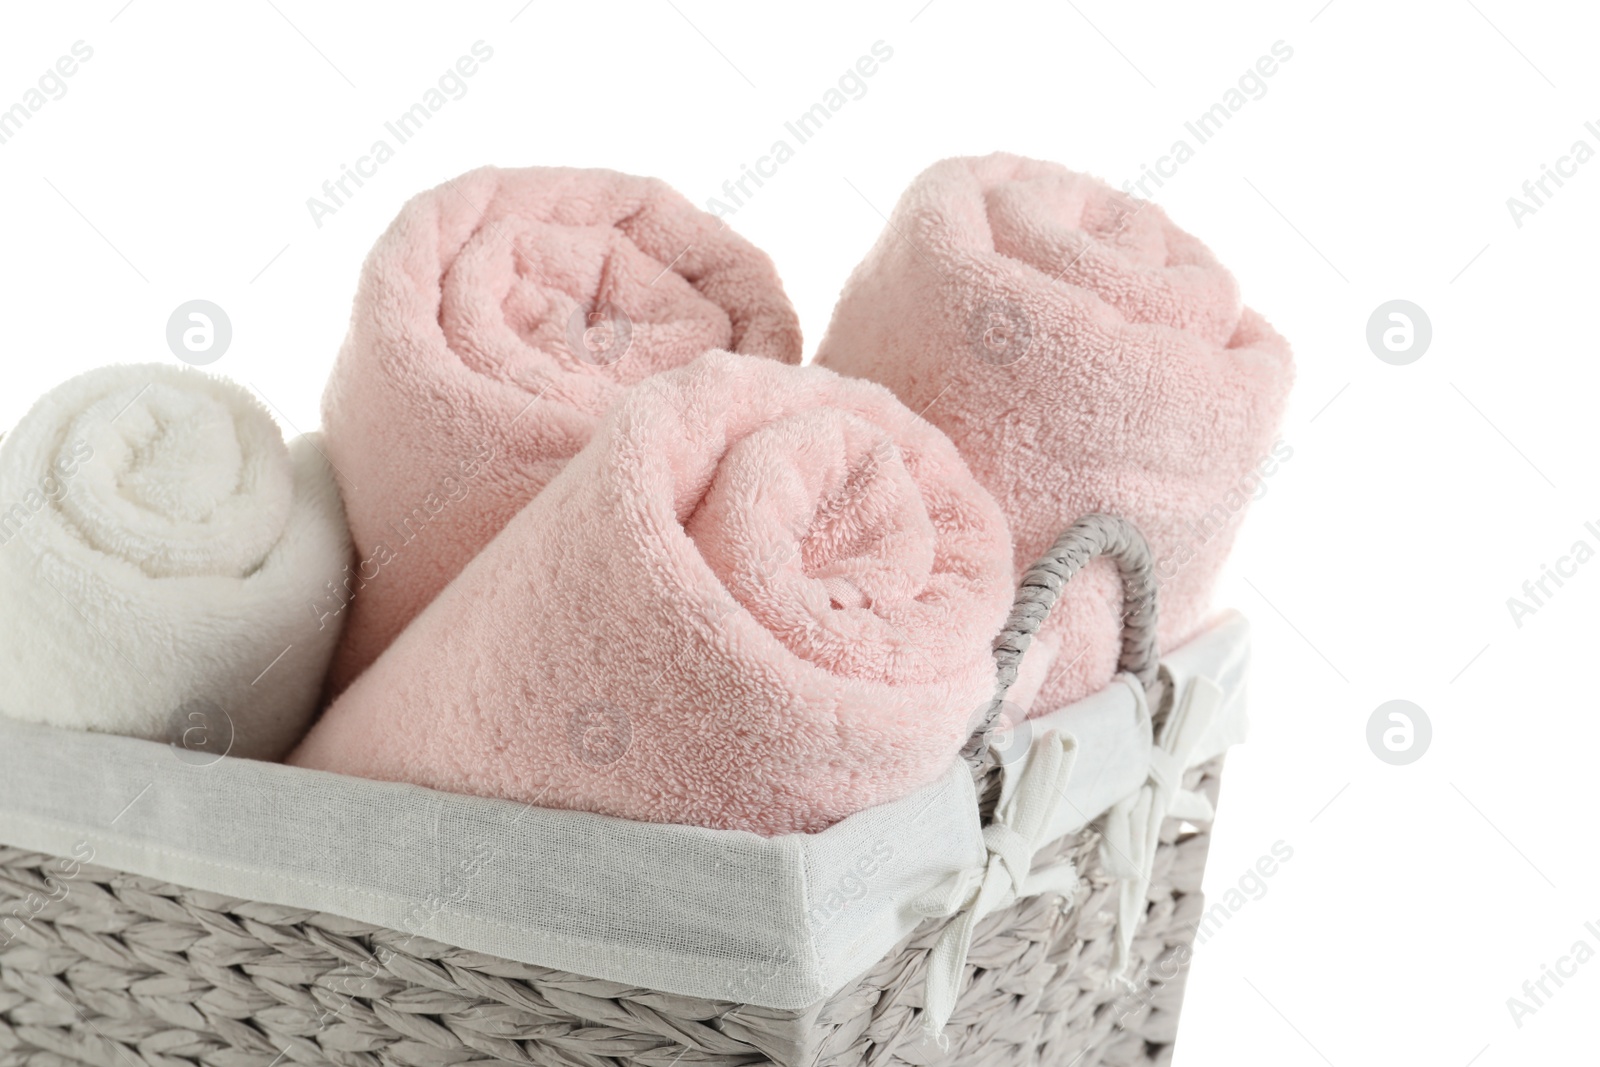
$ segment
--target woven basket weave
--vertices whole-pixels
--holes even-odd
[[[968,976],[941,1046],[924,1039],[921,1017],[928,954],[949,919],[926,921],[879,964],[823,1004],[799,1012],[679,996],[501,959],[323,913],[230,898],[84,864],[63,895],[45,880],[58,858],[0,846],[0,915],[21,909],[32,917],[0,934],[0,1067],[88,1063],[111,1067],[272,1067],[280,1063],[431,1067],[476,1063],[593,1067],[691,1067],[698,1064],[851,1067],[858,1065],[1033,1064],[1069,1067],[1169,1062],[1190,948],[1204,907],[1199,892],[1209,839],[1205,831],[1165,824],[1143,922],[1134,943],[1131,989],[1111,975],[1118,883],[1100,870],[1101,836],[1093,827],[1059,840],[1036,857],[1036,866],[1070,857],[1085,883],[1070,906],[1056,895],[1026,898],[980,922],[967,960]],[[1154,653],[1155,608],[1148,552],[1138,534],[1119,520],[1094,515],[1071,527],[1024,579],[1011,619],[995,646],[1001,685],[983,725],[965,753],[990,804],[999,791],[998,761],[988,742],[1019,661],[1064,585],[1091,557],[1115,559],[1127,590],[1122,667],[1145,683],[1158,716],[1162,709]],[[1190,772],[1186,784],[1216,800],[1219,759]]]

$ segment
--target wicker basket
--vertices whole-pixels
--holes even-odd
[[[676,1065],[1049,1064],[1061,1067],[1162,1063],[1170,1060],[1190,948],[1203,908],[1200,891],[1208,834],[1170,818],[1163,824],[1143,919],[1120,979],[1113,969],[1120,880],[1103,871],[1101,832],[1092,826],[1048,845],[1035,864],[1071,859],[1082,882],[1070,902],[1058,895],[1029,896],[979,921],[965,957],[965,981],[941,1041],[927,1040],[922,1019],[929,963],[951,918],[927,920],[876,966],[822,1003],[796,1011],[681,996],[511,961],[332,915],[218,895],[89,865],[77,867],[70,893],[56,894],[48,877],[57,857],[0,846],[0,915],[26,910],[0,950],[0,1067],[55,1065],[269,1067],[282,1063],[439,1067],[469,1063],[661,1067]],[[1013,613],[996,647],[1000,685],[989,714],[967,750],[986,819],[1000,794],[1001,761],[989,741],[1020,660],[1063,586],[1089,559],[1104,555],[1116,560],[1127,590],[1123,666],[1148,688],[1157,722],[1168,709],[1154,654],[1155,607],[1148,551],[1136,531],[1116,520],[1094,515],[1073,526],[1024,578]],[[1184,785],[1216,800],[1220,759],[1189,770]]]

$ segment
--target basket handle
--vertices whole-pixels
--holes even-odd
[[[1124,519],[1102,513],[1084,516],[1063,532],[1051,548],[1023,575],[1009,618],[993,644],[997,670],[997,692],[963,754],[975,765],[985,757],[1005,696],[1017,679],[1020,662],[1058,599],[1064,586],[1091,560],[1104,556],[1116,562],[1123,587],[1121,670],[1133,674],[1149,693],[1154,691],[1158,676],[1156,583],[1150,548],[1138,529]]]

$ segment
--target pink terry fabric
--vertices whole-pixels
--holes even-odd
[[[323,420],[328,457],[339,473],[357,556],[316,610],[348,618],[328,683],[334,693],[348,685],[467,562],[583,446],[624,387],[718,347],[797,364],[801,354],[798,321],[769,258],[660,181],[606,170],[483,168],[411,199],[377,243],[365,263],[348,334],[324,395]]]
[[[949,440],[876,384],[721,351],[631,388],[586,446],[332,706],[289,761],[302,766],[634,819],[776,834],[819,830],[856,811],[903,796],[940,776],[955,758],[996,685],[991,646],[1012,602],[1008,529],[995,501],[977,484]]]
[[[1064,527],[1088,512],[1112,512],[1136,523],[1154,548],[1160,587],[1160,640],[1167,649],[1188,640],[1207,619],[1210,595],[1248,500],[1267,469],[1294,372],[1288,345],[1260,316],[1243,307],[1235,280],[1199,241],[1173,225],[1158,205],[1130,201],[1103,183],[1050,163],[999,154],[942,161],[920,174],[900,199],[888,228],[847,282],[816,360],[840,372],[885,383],[909,406],[946,431],[1012,523],[1018,574],[1044,553]],[[1041,714],[1097,690],[1113,678],[1118,658],[1120,595],[1111,564],[1099,561],[1073,582],[1027,658],[1013,699]]]

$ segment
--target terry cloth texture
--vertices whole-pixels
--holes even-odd
[[[1176,647],[1196,633],[1209,616],[1211,592],[1276,437],[1294,373],[1288,345],[1261,317],[1243,306],[1236,281],[1201,242],[1178,228],[1153,203],[1130,201],[1101,182],[1054,164],[999,154],[938,162],[904,192],[880,240],[847,281],[816,359],[822,366],[882,383],[948,434],[1011,521],[1018,575],[1048,548],[1064,527],[1087,513],[1104,512],[1129,520],[1146,536],[1157,562],[1161,648]],[[1104,687],[1117,670],[1122,596],[1112,565],[1099,560],[1074,579],[1042,631],[1009,698],[1042,714]]]
[[[91,371],[51,390],[0,444],[0,713],[37,723],[183,742],[195,749],[268,759],[281,758],[306,731],[338,633],[338,622],[312,610],[322,585],[338,576],[350,553],[337,486],[313,440],[302,437],[287,447],[266,409],[239,385],[200,372],[168,365],[119,365]]]
[[[1012,601],[1006,522],[944,436],[876,384],[756,358],[715,352],[631,388],[580,454],[485,548],[325,715],[291,759],[298,765],[635,819],[774,834],[819,830],[854,812],[904,796],[946,772],[996,688],[992,644]]]
[[[798,321],[769,258],[659,180],[603,170],[488,168],[473,171],[412,199],[374,246],[363,269],[349,330],[323,398],[323,421],[329,456],[340,477],[357,554],[323,601],[324,611],[350,616],[329,681],[335,694],[349,684],[481,548],[581,449],[625,386],[719,347],[797,365],[801,355]]]

